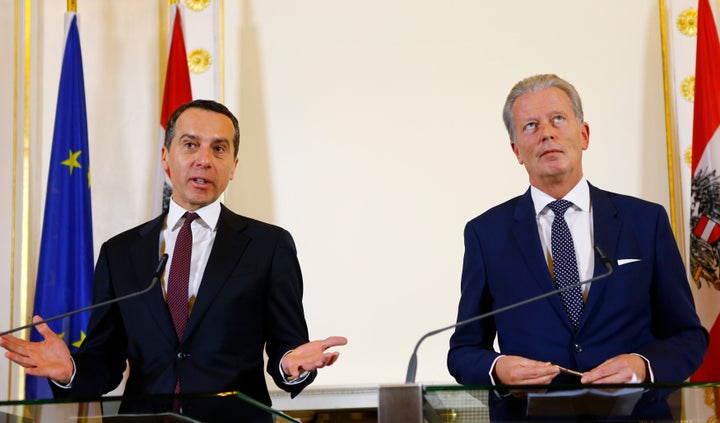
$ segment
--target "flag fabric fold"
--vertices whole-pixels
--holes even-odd
[[[94,261],[92,226],[87,118],[81,48],[76,13],[68,12],[65,16],[66,37],[60,78],[44,214],[34,305],[34,314],[47,318],[72,310],[88,306],[91,302],[91,296]],[[63,338],[73,352],[84,340],[89,314],[85,312],[48,323],[50,327]],[[26,399],[53,398],[46,378],[26,376]],[[36,330],[31,330],[31,342],[43,339]]]
[[[691,203],[690,271],[695,285],[695,300],[698,313],[703,323],[710,333],[710,345],[702,366],[690,379],[695,382],[720,382],[720,248],[717,222],[720,222],[720,44],[713,14],[708,0],[699,0],[693,121]]]
[[[172,4],[170,9],[171,23],[170,43],[164,89],[160,120],[160,139],[158,147],[158,155],[164,143],[165,125],[170,116],[179,106],[192,100],[192,92],[186,50],[185,46],[180,5]],[[172,191],[171,186],[159,160],[158,161],[155,183],[153,202],[153,216],[167,209]]]

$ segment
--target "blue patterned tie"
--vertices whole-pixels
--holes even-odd
[[[573,204],[565,200],[556,200],[547,205],[556,214],[552,224],[551,235],[551,250],[556,288],[562,288],[579,282],[579,275],[573,240],[564,216],[565,211]],[[580,287],[576,287],[559,293],[563,304],[574,328],[577,328],[584,306]]]

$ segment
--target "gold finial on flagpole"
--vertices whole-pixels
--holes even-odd
[[[169,5],[178,4],[180,3],[180,0],[169,0]]]
[[[77,1],[75,0],[67,0],[67,11],[69,12],[73,12],[73,13],[77,12]]]

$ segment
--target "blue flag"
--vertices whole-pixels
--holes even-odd
[[[94,253],[93,249],[87,119],[81,50],[76,13],[66,13],[66,29],[69,22],[60,79],[45,207],[34,304],[34,314],[47,318],[89,305],[91,301]],[[71,351],[75,351],[84,338],[89,316],[86,311],[69,317],[50,322],[50,326],[69,346]],[[45,378],[26,376],[26,399],[52,398],[49,383]],[[39,341],[43,338],[33,328],[31,335],[31,341]]]

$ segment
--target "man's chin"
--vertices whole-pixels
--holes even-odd
[[[204,195],[200,196],[196,196],[188,199],[188,206],[191,206],[194,210],[208,205],[214,202],[217,197],[210,195]]]

